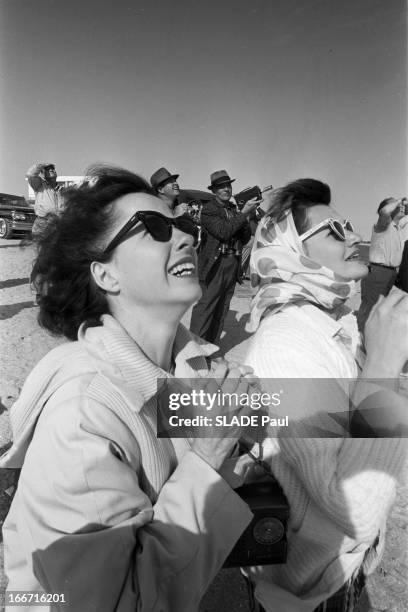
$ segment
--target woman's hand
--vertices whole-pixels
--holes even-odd
[[[367,354],[366,362],[361,377],[370,378],[397,378],[408,360],[408,294],[394,287],[386,298],[381,296],[372,310],[365,326],[365,343]]]
[[[239,396],[246,393],[259,392],[253,371],[250,367],[218,359],[214,364],[209,377],[205,382],[205,390],[210,393],[229,394],[235,393]],[[192,450],[218,471],[225,460],[231,452],[241,434],[243,428],[239,425],[225,426],[216,426],[214,416],[211,425],[206,427],[206,431],[209,436],[214,435],[214,437],[198,438],[193,441]],[[226,406],[223,402],[214,406],[217,415],[237,416],[239,417],[253,413],[249,405],[242,406],[238,403],[232,401]]]

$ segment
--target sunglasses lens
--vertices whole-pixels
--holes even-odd
[[[171,222],[164,217],[154,214],[144,213],[142,221],[145,226],[147,230],[155,240],[161,242],[165,242],[169,241],[171,237],[172,229]]]
[[[331,222],[331,227],[334,232],[337,236],[339,238],[342,240],[346,239],[345,231],[342,223],[339,221],[333,219]]]
[[[349,232],[354,232],[354,228],[351,222],[350,221],[346,221],[345,225],[345,229]]]
[[[195,223],[189,215],[184,215],[175,218],[174,223],[175,227],[181,231],[190,235],[194,237],[194,245],[196,245],[198,241],[198,237],[199,233],[198,229]]]
[[[162,242],[166,242],[170,240],[172,235],[172,227],[173,225],[178,229],[183,232],[193,236],[195,246],[198,242],[198,229],[194,221],[187,215],[183,215],[174,219],[168,218],[158,213],[139,213],[143,215],[142,220],[147,230],[156,241]]]

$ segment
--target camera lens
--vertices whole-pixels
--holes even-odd
[[[253,527],[253,537],[257,543],[265,545],[271,545],[279,541],[283,537],[285,530],[283,523],[278,519],[274,517],[265,517],[258,520]]]

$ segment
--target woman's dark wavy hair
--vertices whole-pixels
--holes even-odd
[[[291,182],[283,187],[276,190],[273,199],[273,203],[268,214],[272,218],[277,221],[282,220],[287,212],[291,210],[296,228],[299,235],[303,233],[309,229],[308,224],[307,212],[308,208],[317,205],[329,205],[331,200],[331,194],[330,187],[326,184],[318,180],[307,178],[303,178]]]
[[[40,309],[38,319],[40,325],[56,335],[63,335],[71,340],[76,340],[79,327],[83,322],[88,326],[99,326],[101,314],[110,313],[106,296],[93,280],[90,270],[91,261],[107,261],[112,255],[103,253],[105,238],[113,224],[114,217],[112,203],[122,196],[132,193],[154,194],[152,188],[143,178],[125,169],[99,164],[89,168],[86,173],[86,179],[80,186],[69,188],[64,191],[65,208],[60,215],[48,217],[46,229],[38,238],[38,253],[33,268],[32,281],[35,288]]]

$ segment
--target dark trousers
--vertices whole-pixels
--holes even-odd
[[[368,612],[371,608],[365,585],[365,576],[360,568],[342,587],[327,600],[314,609],[314,612],[354,612],[358,604],[360,612]],[[251,612],[265,612],[265,610],[254,597],[254,588],[250,581],[245,576],[248,589],[250,608]]]
[[[408,293],[408,240],[405,241],[402,259],[396,284],[398,287]]]
[[[357,317],[358,327],[360,331],[364,331],[364,327],[372,308],[377,301],[380,295],[387,296],[396,279],[397,275],[396,269],[370,264],[370,272],[361,282],[361,303]]]
[[[190,326],[191,331],[211,343],[218,344],[223,328],[225,317],[229,309],[230,302],[233,295],[238,273],[240,263],[239,258],[234,255],[224,255],[219,258],[210,272],[209,279],[201,285],[203,293],[199,301],[193,308]]]

